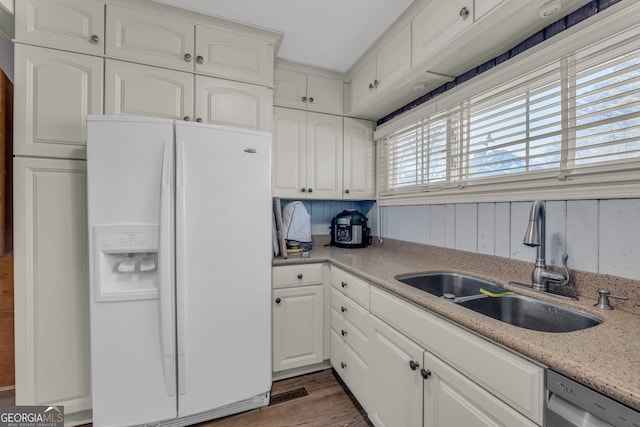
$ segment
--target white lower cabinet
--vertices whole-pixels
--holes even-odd
[[[415,426],[421,426],[423,414],[423,385],[424,381],[420,373],[424,349],[402,335],[372,315],[371,320],[373,332],[371,340],[371,357],[370,370],[371,392],[370,399],[372,408],[368,414],[372,422],[378,427]]]
[[[82,418],[81,412],[91,408],[90,352],[89,339],[89,288],[86,209],[86,161],[17,157],[14,161],[15,305],[15,355],[16,405],[64,405],[66,422],[70,423]]]
[[[533,427],[543,425],[544,393],[544,368],[485,339],[373,285],[342,269],[331,266],[330,355],[332,365],[367,412],[374,425],[389,427],[405,426],[445,427],[472,426]]]
[[[324,362],[324,288],[322,282],[322,264],[311,264],[300,266],[273,267],[272,323],[273,333],[273,348],[272,369],[274,373]]]
[[[330,322],[331,344],[331,363],[357,399],[363,408],[368,411],[372,407],[369,398],[370,381],[369,362],[371,327],[368,315],[368,309],[364,307],[344,294],[341,289],[331,286],[331,316]]]
[[[431,427],[468,426],[481,427],[486,426],[533,427],[538,425],[514,410],[432,354],[425,352],[423,365],[426,378],[424,382],[424,427]]]

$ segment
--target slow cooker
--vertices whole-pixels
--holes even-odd
[[[354,209],[348,209],[343,211],[334,217],[331,222],[331,246],[346,248],[363,248],[371,244],[370,228],[367,227],[368,220],[366,216]]]

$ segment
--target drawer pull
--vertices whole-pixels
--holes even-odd
[[[282,303],[281,302],[281,298],[279,297],[275,299],[275,303],[278,304]]]
[[[431,375],[431,371],[429,370],[425,370],[424,368],[420,370],[420,372],[424,380],[427,380]]]
[[[345,362],[341,362],[341,368],[344,369],[348,366],[347,365]]]
[[[420,366],[419,363],[416,362],[412,360],[408,362],[411,369],[412,370],[414,371]]]
[[[347,331],[343,329],[341,331],[341,335],[344,336],[348,335],[347,334]]]
[[[297,277],[298,279],[302,279],[303,278],[303,274],[302,273],[298,273]]]
[[[348,284],[347,282],[342,281],[341,284],[342,288],[346,288]]]
[[[341,306],[341,312],[343,313],[347,311],[347,308],[343,306]]]

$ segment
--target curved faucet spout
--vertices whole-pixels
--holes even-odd
[[[564,285],[568,283],[569,279],[569,273],[566,263],[567,256],[563,257],[563,261],[566,277],[560,273],[556,273],[549,270],[546,265],[545,256],[545,206],[544,202],[540,200],[535,200],[531,207],[528,226],[524,237],[523,244],[532,247],[537,247],[537,253],[535,265],[532,275],[532,287],[537,290],[548,291],[548,282],[558,283]]]

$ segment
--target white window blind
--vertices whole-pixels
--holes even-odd
[[[532,179],[572,180],[575,176],[610,171],[631,170],[640,172],[640,50],[640,30],[634,28],[624,33],[554,61],[485,92],[471,97],[446,110],[431,114],[414,123],[384,137],[379,143],[379,193],[380,197],[445,190],[452,191],[469,190],[480,186],[525,184]]]

